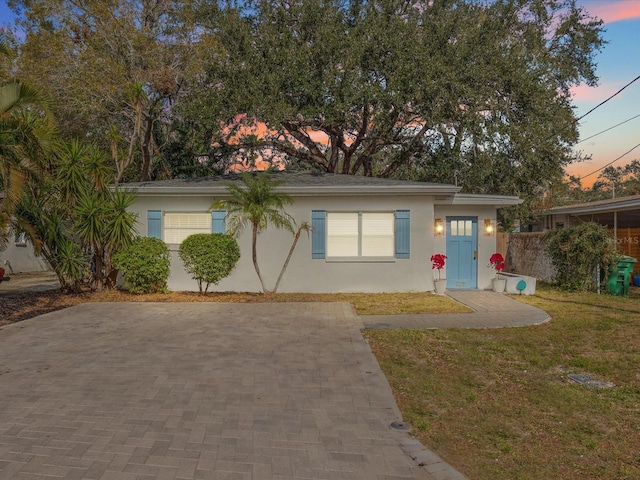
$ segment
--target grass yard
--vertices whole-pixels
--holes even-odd
[[[413,434],[472,480],[530,479],[640,479],[640,296],[636,289],[628,299],[603,295],[562,293],[542,286],[536,296],[517,298],[551,313],[553,320],[546,324],[532,327],[490,330],[368,330],[365,334],[391,385],[405,420],[413,425]],[[594,389],[569,381],[567,375],[589,373],[617,385],[611,389]]]
[[[353,293],[317,294],[287,293],[267,296],[257,293],[216,292],[203,295],[193,292],[174,292],[158,294],[138,295],[116,290],[111,290],[73,295],[64,295],[56,290],[41,292],[19,291],[7,296],[0,296],[0,326],[34,317],[49,312],[87,302],[227,302],[247,303],[270,302],[350,302],[360,315],[406,313],[459,313],[470,312],[468,308],[446,297],[423,292],[415,293],[383,293],[375,294]]]

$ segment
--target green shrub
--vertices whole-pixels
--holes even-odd
[[[170,257],[168,248],[162,240],[149,237],[137,237],[130,246],[116,253],[113,258],[113,263],[116,268],[122,271],[127,282],[130,287],[130,291],[134,293],[154,293],[167,291],[167,281],[170,271]]]
[[[194,234],[184,239],[179,248],[179,255],[183,262],[186,269],[198,283],[200,293],[206,293],[211,283],[216,285],[220,280],[229,276],[240,257],[240,249],[235,239],[229,235],[221,234]]]
[[[556,271],[555,280],[561,289],[582,291],[593,289],[596,268],[599,264],[605,271],[615,255],[615,248],[611,238],[606,228],[593,222],[587,222],[577,226],[563,228],[551,231],[546,236],[546,249],[551,258],[554,267]]]

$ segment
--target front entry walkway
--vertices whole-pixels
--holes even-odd
[[[515,300],[504,294],[491,291],[475,290],[459,290],[447,289],[446,295],[472,309],[472,313],[450,314],[417,314],[395,315],[375,315],[361,316],[366,328],[413,328],[417,329],[426,328],[494,328],[527,326],[544,323],[550,320],[549,315],[542,310]]]
[[[465,478],[409,436],[388,426],[402,419],[387,382],[360,331],[363,325],[348,303],[263,304],[169,303],[87,303],[0,328],[0,479],[71,480],[253,479],[434,480]]]

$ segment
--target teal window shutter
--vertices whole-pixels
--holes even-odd
[[[401,259],[406,259],[410,258],[410,210],[399,210],[395,212],[395,257]]]
[[[326,215],[326,211],[320,210],[312,210],[312,259],[324,259],[326,256]]]
[[[159,210],[148,210],[147,215],[148,232],[147,236],[157,238],[162,240],[162,212]]]
[[[222,233],[222,234],[226,233],[226,224],[225,220],[227,212],[223,210],[213,210],[212,213],[212,233]]]

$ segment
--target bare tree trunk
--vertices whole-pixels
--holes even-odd
[[[151,177],[151,140],[153,125],[153,119],[150,114],[147,118],[145,131],[141,147],[142,159],[142,163],[140,177],[140,181],[149,181]]]
[[[95,264],[95,274],[94,272],[95,287],[97,291],[101,291],[103,288],[103,269],[104,267],[102,250],[99,245],[94,245],[93,248],[94,252]]]
[[[305,221],[300,227],[294,235],[294,239],[290,249],[287,257],[284,263],[276,283],[274,288],[271,293],[276,294],[280,283],[287,268],[294,251],[296,247],[298,241],[302,230],[309,230],[309,226]]]
[[[283,276],[291,258],[296,246],[298,240],[300,235],[299,230],[294,237],[294,239],[288,255],[282,268],[274,288],[271,293],[276,294]]]
[[[267,289],[260,271],[257,260],[257,244],[258,226],[255,222],[252,226],[252,256],[254,267],[260,281],[262,287],[263,293],[267,294],[271,293]]]

